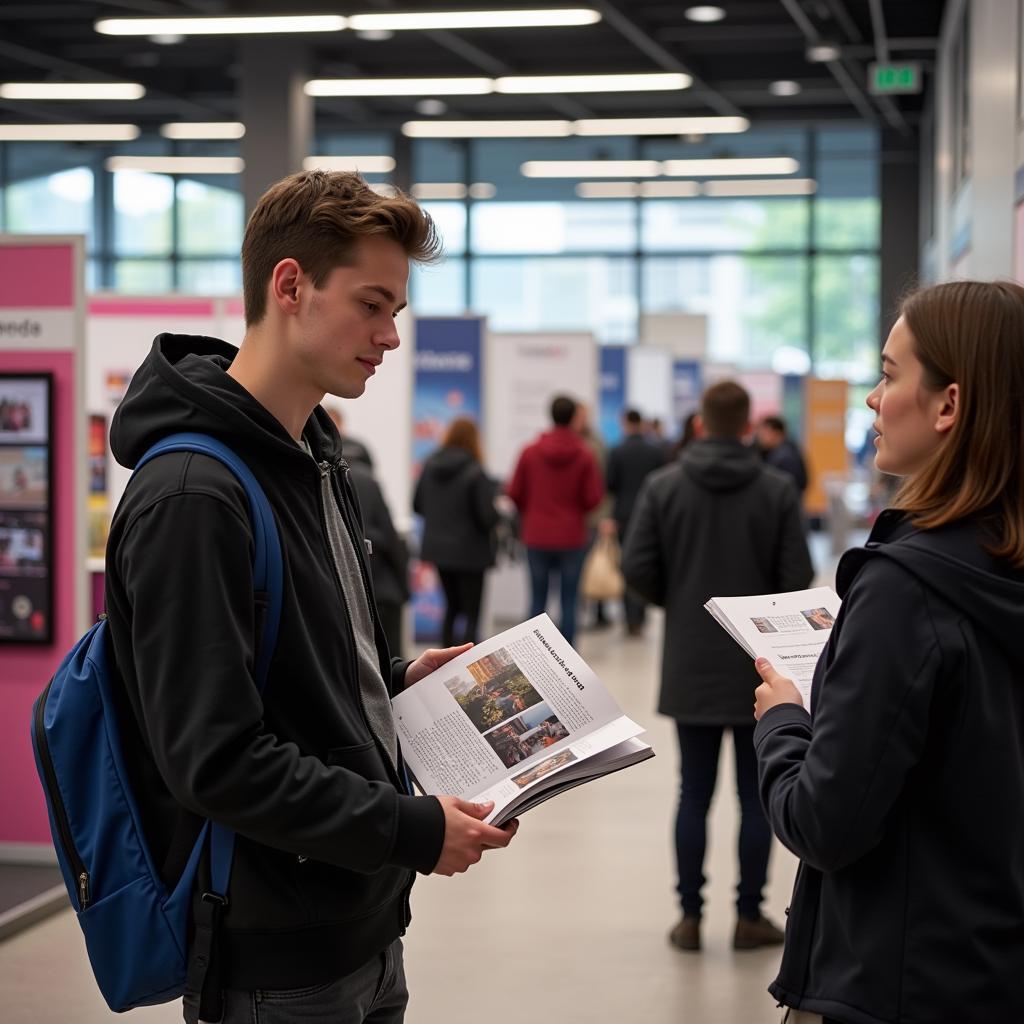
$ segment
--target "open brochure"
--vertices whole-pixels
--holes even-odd
[[[822,650],[830,637],[841,603],[837,594],[828,586],[808,590],[769,595],[711,598],[704,606],[733,638],[753,658],[766,657],[779,673],[793,680],[800,692],[806,708],[810,710],[811,686],[815,669]]]
[[[494,801],[495,807],[487,822],[498,826],[560,792],[654,756],[650,746],[637,738],[645,731],[624,714],[590,668],[561,635],[547,615],[540,615],[473,647],[394,698],[395,720],[405,759],[420,790],[431,795],[451,794],[473,802]]]

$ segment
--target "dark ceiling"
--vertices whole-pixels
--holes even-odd
[[[892,60],[918,60],[931,70],[945,0],[717,0],[728,16],[716,24],[696,24],[683,15],[689,3],[664,0],[569,0],[560,6],[590,6],[602,12],[602,23],[584,28],[474,30],[454,32],[398,32],[388,41],[369,41],[352,32],[287,38],[308,50],[309,77],[383,77],[681,71],[694,75],[694,86],[684,92],[596,94],[573,96],[482,96],[447,98],[448,117],[493,118],[744,114],[754,122],[856,120],[904,130],[917,121],[922,102],[920,95],[878,99],[866,89],[867,64],[886,52]],[[191,37],[173,46],[145,39],[97,35],[92,23],[102,17],[328,12],[345,14],[399,10],[436,10],[559,6],[551,3],[438,2],[397,4],[369,1],[339,5],[309,0],[192,0],[188,3],[145,0],[34,2],[0,1],[0,78],[6,81],[126,79],[143,83],[148,96],[129,103],[51,103],[0,101],[0,120],[10,122],[129,121],[150,129],[165,121],[238,120],[240,75],[239,40],[233,37]],[[322,100],[316,102],[317,129],[322,132],[388,130],[417,115],[413,98]],[[826,64],[808,62],[804,51],[814,40],[838,42],[842,59]],[[795,79],[803,88],[797,97],[775,97],[768,89],[770,81]]]

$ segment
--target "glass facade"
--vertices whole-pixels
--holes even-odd
[[[638,138],[447,141],[415,140],[408,145],[413,182],[463,188],[465,200],[424,200],[444,242],[446,260],[435,266],[413,268],[411,305],[421,315],[483,314],[498,331],[592,331],[603,344],[633,344],[640,338],[642,313],[701,313],[708,317],[709,361],[771,369],[780,349],[805,352],[817,373],[865,383],[877,375],[879,275],[878,138],[873,130],[848,125],[754,130],[738,136],[685,139]],[[232,176],[191,177],[107,169],[106,160],[120,153],[153,152],[153,140],[117,147],[32,143],[0,144],[0,230],[86,234],[89,288],[136,293],[238,294],[242,288],[238,254],[245,222],[240,180]],[[720,156],[725,150],[731,157],[789,155],[799,162],[798,176],[816,180],[814,195],[788,197],[584,199],[577,194],[578,179],[530,178],[520,171],[526,159],[682,159]],[[316,150],[327,155],[392,153],[393,139],[368,135],[319,139]],[[224,155],[235,151],[225,145],[192,143],[177,150],[181,155]]]

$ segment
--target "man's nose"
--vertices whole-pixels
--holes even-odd
[[[384,347],[389,350],[396,349],[400,344],[400,339],[395,321],[391,321],[389,327],[382,329],[374,338],[375,343]]]

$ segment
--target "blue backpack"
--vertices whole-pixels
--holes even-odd
[[[63,876],[84,935],[95,977],[108,1006],[115,1011],[172,1001],[188,991],[202,991],[214,953],[219,910],[225,905],[236,833],[208,820],[203,826],[179,881],[169,892],[159,874],[143,834],[138,807],[128,781],[118,729],[114,690],[120,683],[108,657],[108,625],[104,616],[74,645],[33,707],[32,738],[37,768],[45,793],[52,836]],[[264,492],[244,462],[221,442],[201,434],[179,433],[165,438],[145,453],[135,470],[167,451],[195,451],[218,459],[233,471],[247,491],[254,538],[254,590],[267,592],[268,604],[255,669],[257,686],[262,691],[276,642],[281,607],[282,561],[276,522]],[[203,850],[209,840],[211,886],[197,906],[191,964],[188,943],[192,895]]]

